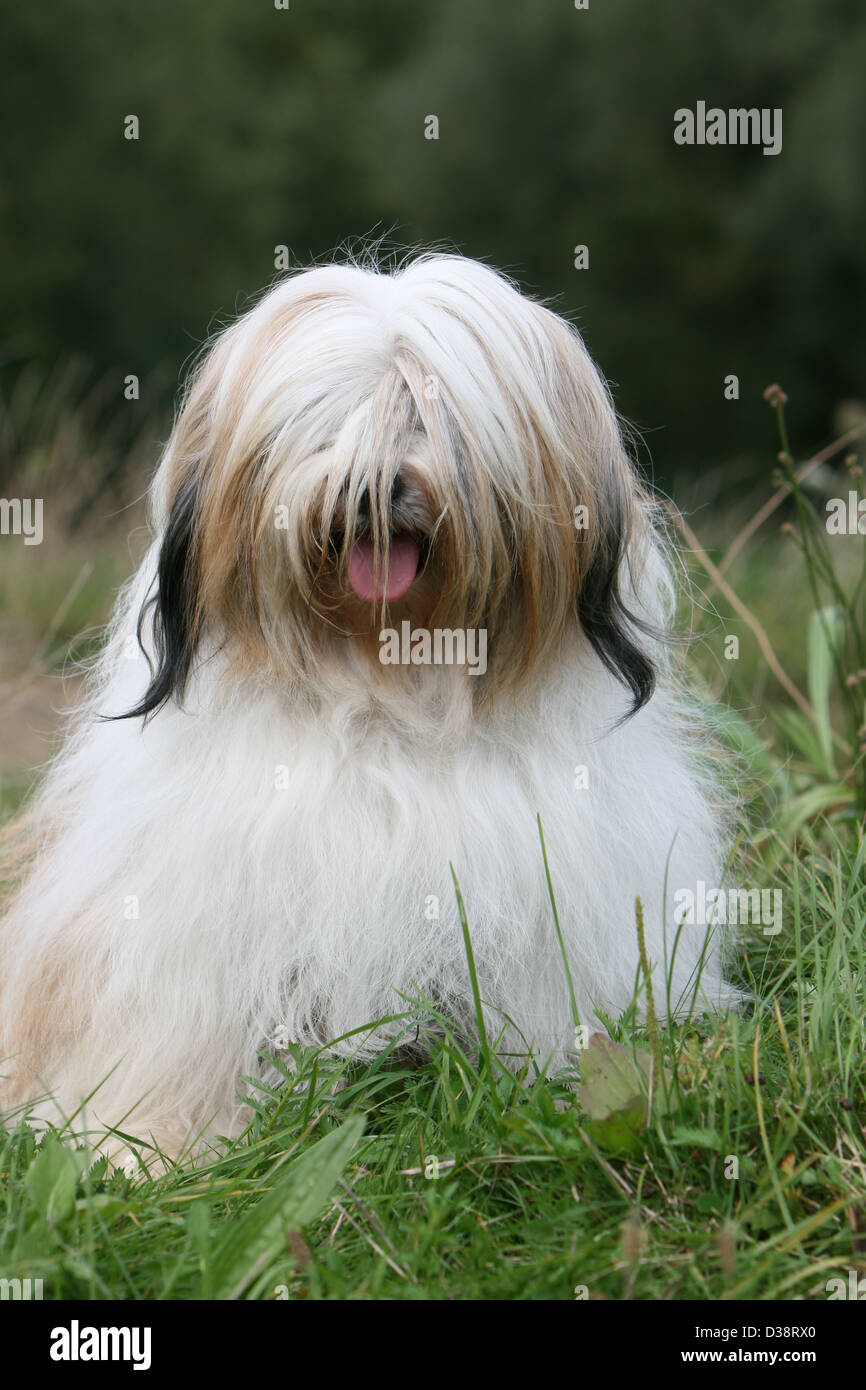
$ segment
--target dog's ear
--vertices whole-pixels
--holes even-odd
[[[148,658],[151,668],[150,684],[141,701],[131,710],[117,718],[146,717],[160,709],[170,700],[181,701],[188,680],[200,634],[197,598],[198,591],[196,549],[199,486],[196,477],[192,476],[179,489],[171,506],[159,553],[155,590],[149,594],[140,613],[137,632],[140,646],[147,656],[142,635],[147,624],[152,623],[155,664]]]
[[[594,555],[582,582],[578,602],[578,614],[583,631],[605,667],[631,691],[633,699],[631,714],[636,713],[652,696],[657,681],[654,663],[638,644],[638,633],[659,636],[650,624],[629,610],[621,591],[624,567],[628,562],[626,555],[626,510],[620,498],[608,498],[605,510],[604,524],[596,540]]]

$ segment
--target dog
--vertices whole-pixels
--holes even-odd
[[[473,1028],[472,990],[455,882],[461,894],[488,1034],[515,1067],[532,1054],[554,1069],[574,1063],[577,1023],[594,1025],[640,1001],[636,898],[640,895],[660,1017],[731,1007],[738,993],[725,979],[720,939],[674,921],[673,890],[720,879],[728,853],[730,808],[714,775],[708,719],[681,688],[670,644],[675,585],[655,506],[630,460],[609,390],[574,327],[491,268],[458,255],[423,254],[386,269],[354,260],[290,273],[214,339],[192,373],[150,491],[153,544],[121,598],[68,740],[31,805],[13,893],[0,926],[0,1056],[5,1057],[2,1103],[59,1124],[85,1110],[101,1134],[133,1129],[169,1154],[239,1132],[249,1111],[243,1078],[260,1076],[275,1038],[363,1059],[417,1031],[424,1000],[464,1031]]]

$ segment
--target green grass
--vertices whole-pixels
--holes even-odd
[[[859,551],[845,543],[826,554],[819,520],[794,481],[800,540],[775,536],[749,548],[725,575],[768,634],[785,671],[807,693],[794,701],[767,667],[750,626],[720,592],[703,614],[703,666],[708,687],[730,707],[720,720],[751,809],[741,848],[748,884],[783,890],[784,920],[778,936],[742,928],[730,967],[753,1001],[739,1014],[676,1025],[638,1024],[635,1009],[609,1026],[626,1070],[638,1056],[625,1135],[597,1117],[587,1077],[512,1076],[500,1062],[493,1036],[472,1049],[435,1018],[428,1061],[411,1064],[392,1051],[364,1065],[295,1050],[280,1089],[259,1090],[250,1129],[209,1163],[129,1178],[69,1142],[37,1137],[24,1124],[0,1134],[0,1276],[43,1280],[46,1298],[219,1299],[591,1299],[681,1300],[826,1298],[829,1278],[866,1275],[866,1006],[866,845],[864,835],[864,592]],[[715,644],[737,621],[743,640],[740,661],[724,663]],[[40,595],[35,626],[41,633],[56,606]],[[463,930],[471,974],[471,921]],[[654,999],[664,998],[664,980],[654,975]],[[791,554],[800,561],[799,584],[791,578]],[[787,442],[782,466],[793,480]]]

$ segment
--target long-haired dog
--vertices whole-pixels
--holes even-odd
[[[390,272],[334,263],[288,277],[217,337],[193,375],[151,490],[153,545],[121,599],[83,711],[29,812],[31,844],[0,928],[0,1042],[6,1107],[31,1103],[33,1115],[57,1121],[81,1107],[103,1129],[122,1124],[176,1154],[195,1135],[238,1132],[245,1114],[243,1078],[259,1074],[273,1037],[367,1056],[406,1030],[407,999],[427,998],[460,1029],[472,1025],[470,981],[451,868],[462,891],[488,1029],[511,1058],[534,1052],[554,1067],[573,1057],[575,1022],[536,824],[541,817],[564,944],[582,1021],[620,1012],[633,1000],[638,958],[634,900],[640,894],[659,1007],[678,1013],[731,1002],[736,993],[723,982],[719,943],[674,920],[673,890],[721,880],[726,848],[724,802],[707,774],[703,720],[677,691],[666,640],[673,594],[649,499],[629,462],[609,393],[575,329],[481,263],[431,254]]]

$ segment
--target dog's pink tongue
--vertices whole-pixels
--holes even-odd
[[[406,593],[416,577],[419,560],[419,547],[414,540],[399,536],[391,541],[389,567],[386,574],[379,572],[374,581],[373,562],[373,545],[371,540],[360,540],[355,543],[348,562],[348,578],[352,588],[358,597],[367,602],[380,601],[396,601]]]

